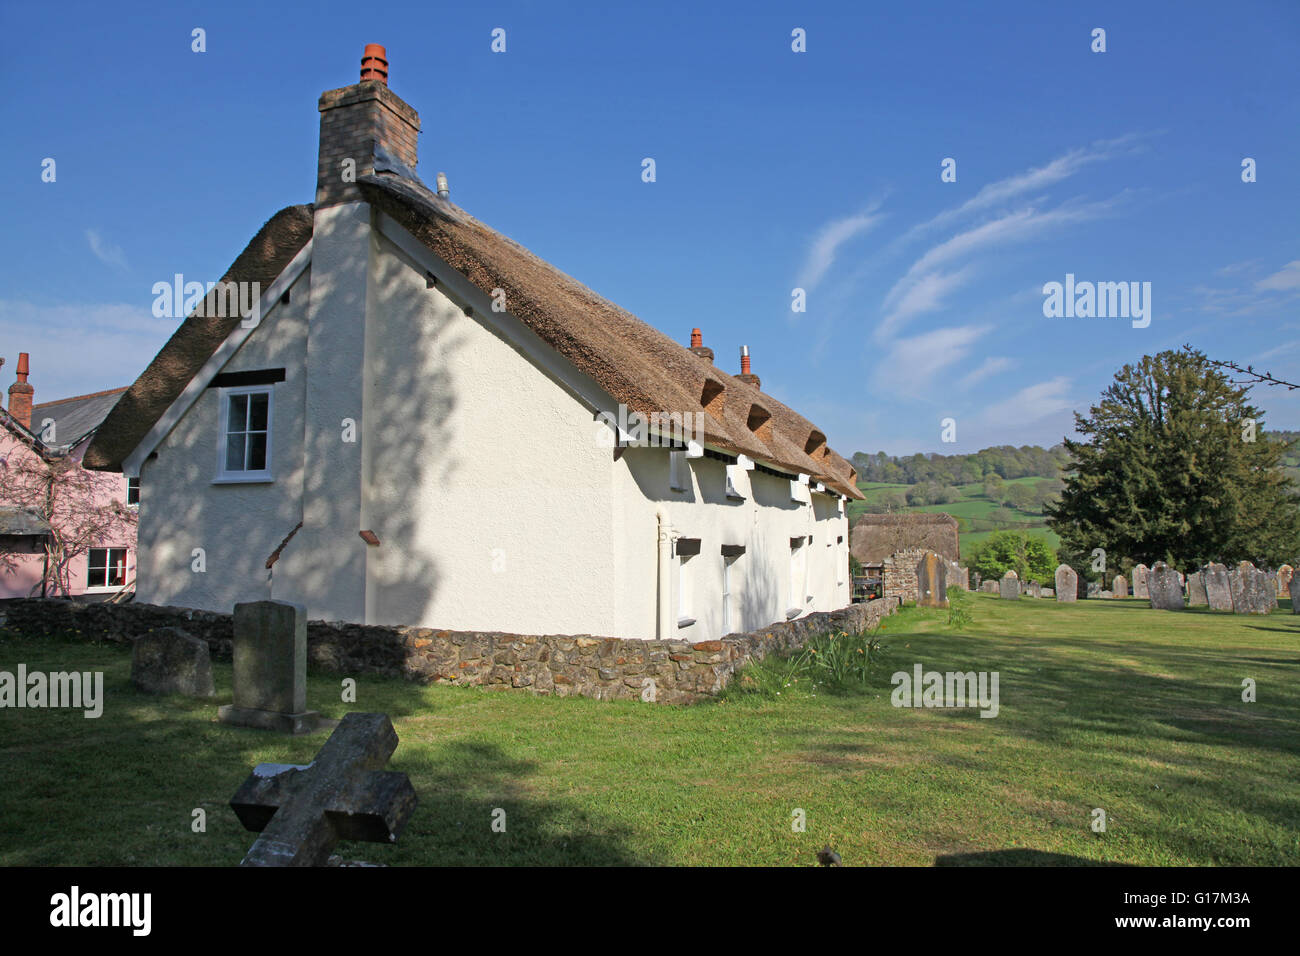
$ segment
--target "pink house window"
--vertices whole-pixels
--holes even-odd
[[[126,584],[127,548],[108,548],[106,549],[89,549],[87,587],[120,587]]]

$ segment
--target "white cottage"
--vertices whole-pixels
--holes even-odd
[[[739,376],[721,370],[696,335],[687,349],[451,204],[441,173],[436,192],[416,178],[418,114],[389,89],[383,47],[370,46],[358,84],[322,94],[317,201],[283,209],[264,225],[216,288],[185,303],[190,314],[101,426],[85,461],[141,479],[137,599],[227,612],[236,602],[270,597],[304,603],[311,618],[537,634],[581,634],[702,641],[850,603],[846,498],[860,496],[854,471],[813,424],[762,391],[746,360]],[[240,292],[251,310],[232,308]]]

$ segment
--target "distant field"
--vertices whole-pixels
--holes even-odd
[[[992,512],[1000,506],[984,496],[982,482],[956,486],[962,497],[957,501],[946,504],[909,507],[908,512],[945,513],[968,520],[992,521]],[[867,509],[867,505],[878,501],[882,496],[892,492],[906,495],[910,485],[878,482],[866,482],[858,485],[866,497],[865,501],[849,503],[847,513],[851,525]],[[1060,544],[1059,535],[1047,528],[1042,514],[1012,510],[1009,522],[1017,530],[1023,530],[1034,536],[1046,539],[1051,548],[1058,548]],[[994,531],[963,531],[959,537],[963,556],[973,553],[975,548],[983,544]],[[1050,479],[1042,477],[1027,477],[1007,481],[1003,484],[1024,484],[1033,485]]]

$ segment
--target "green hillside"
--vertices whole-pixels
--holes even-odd
[[[960,543],[963,557],[971,555],[990,535],[999,530],[1020,530],[1045,539],[1053,550],[1061,545],[1059,536],[1047,528],[1041,508],[1033,506],[1025,510],[1006,506],[987,496],[983,481],[953,486],[958,495],[954,501],[939,504],[909,505],[898,510],[913,512],[934,512],[950,514],[959,521]],[[851,526],[864,512],[881,510],[879,506],[891,496],[906,495],[915,485],[879,482],[863,482],[858,485],[867,500],[849,502],[847,512]],[[1036,489],[1042,482],[1053,482],[1052,478],[1039,476],[1010,479],[1001,483],[1003,488],[1015,485],[1026,485]]]

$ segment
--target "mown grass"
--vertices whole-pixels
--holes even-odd
[[[1010,602],[973,594],[971,624],[958,633],[946,624],[947,612],[906,609],[883,624],[887,663],[867,685],[845,693],[801,682],[776,694],[729,693],[724,700],[687,707],[599,702],[406,683],[358,674],[357,704],[339,703],[340,675],[310,674],[309,704],[333,717],[352,709],[389,712],[402,741],[390,767],[410,774],[421,803],[398,846],[343,845],[345,856],[399,865],[565,864],[810,865],[823,844],[834,844],[847,864],[1071,863],[1300,865],[1300,620],[1285,610],[1264,618],[1152,611],[1138,601]],[[234,865],[250,843],[226,803],[257,762],[308,763],[325,736],[290,739],[216,723],[216,705],[230,700],[230,666],[216,664],[217,700],[154,699],[134,692],[129,682],[129,652],[121,647],[24,638],[0,631],[0,670],[104,670],[107,695],[104,716],[90,721],[74,711],[0,710],[0,864]],[[919,662],[927,669],[1000,672],[1000,714],[984,720],[977,711],[893,708],[889,675]],[[1257,681],[1258,703],[1241,702],[1242,679]],[[1106,833],[1089,828],[1094,807],[1108,813]],[[193,809],[206,810],[207,832],[191,831]],[[506,833],[490,829],[495,808],[506,810]],[[806,812],[806,833],[791,831],[794,810]]]

